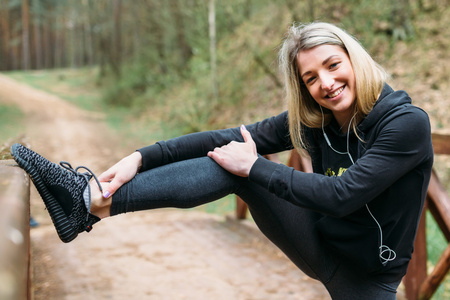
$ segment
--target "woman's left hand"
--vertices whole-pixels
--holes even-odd
[[[214,151],[208,152],[208,157],[212,158],[213,160],[226,170],[233,174],[243,177],[248,177],[251,169],[254,163],[258,159],[257,153],[256,146],[253,140],[249,131],[248,131],[243,124],[241,127],[241,133],[244,139],[244,142],[239,142],[233,141],[226,145],[219,148],[215,148]]]

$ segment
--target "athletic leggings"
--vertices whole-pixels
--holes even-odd
[[[359,270],[341,261],[329,250],[324,246],[315,227],[315,223],[321,215],[314,212],[294,205],[276,196],[260,185],[251,182],[246,178],[235,176],[225,170],[208,157],[203,157],[170,164],[140,173],[128,183],[122,186],[113,196],[111,210],[111,215],[135,211],[168,207],[185,208],[191,208],[216,200],[233,193],[241,197],[247,204],[254,220],[261,231],[278,247],[286,254],[293,263],[309,276],[322,282],[325,286],[333,299],[396,299],[396,292],[399,282],[387,284],[378,282],[366,274],[361,274]]]

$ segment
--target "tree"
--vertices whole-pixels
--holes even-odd
[[[122,0],[114,0],[113,3],[113,41],[112,58],[110,62],[113,71],[117,78],[120,78],[121,74],[121,69],[122,51],[121,42],[122,38],[121,33],[121,20]]]
[[[0,65],[0,69],[7,70],[11,69],[11,58],[9,49],[10,39],[10,28],[9,21],[10,23],[9,11],[10,13],[9,6],[9,0],[2,0],[0,3],[0,34],[1,38],[0,45],[1,52]]]
[[[30,67],[30,36],[29,32],[30,22],[30,18],[29,5],[28,0],[22,0],[22,69],[26,70],[31,68]]]
[[[215,21],[216,17],[215,8],[215,0],[209,0],[209,25],[210,47],[210,52],[211,60],[210,58],[211,70],[211,75],[212,87],[213,97],[216,103],[219,96],[217,77],[216,46],[216,28]]]
[[[410,5],[409,0],[399,0],[390,2],[393,4],[391,17],[392,21],[392,35],[394,41],[399,40],[404,40],[414,35],[414,29],[411,20],[411,9]]]
[[[39,0],[33,0],[32,3],[33,22],[34,36],[35,61],[35,65],[37,69],[41,69],[43,66],[42,44],[41,23],[42,8]]]
[[[181,67],[184,67],[192,56],[193,52],[192,49],[187,40],[185,32],[184,19],[180,9],[180,4],[178,0],[170,0],[170,10],[174,20],[175,24],[176,39],[177,43],[177,48],[179,49],[181,60]]]

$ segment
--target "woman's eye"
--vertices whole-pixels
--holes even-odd
[[[329,67],[330,69],[334,69],[338,67],[339,63],[340,62],[335,62],[337,63],[332,63]]]
[[[315,78],[316,77],[311,77],[306,80],[306,84],[309,84],[313,82]]]

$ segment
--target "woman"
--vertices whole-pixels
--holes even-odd
[[[289,111],[246,127],[196,133],[165,141],[140,149],[123,159],[89,184],[93,172],[82,174],[63,161],[62,168],[20,145],[13,145],[12,152],[18,164],[30,174],[47,207],[60,237],[65,243],[73,240],[79,232],[91,230],[93,224],[103,218],[126,212],[164,207],[188,208],[213,201],[231,193],[239,195],[247,204],[258,227],[275,244],[305,273],[323,283],[333,299],[395,299],[397,287],[406,271],[413,249],[413,244],[429,181],[433,159],[429,121],[426,113],[411,104],[409,96],[404,91],[394,91],[385,83],[386,73],[372,59],[358,42],[341,29],[325,22],[291,27],[280,51],[280,64],[284,74]],[[264,159],[261,155],[293,149],[306,149],[311,157],[314,173],[304,173]]]

